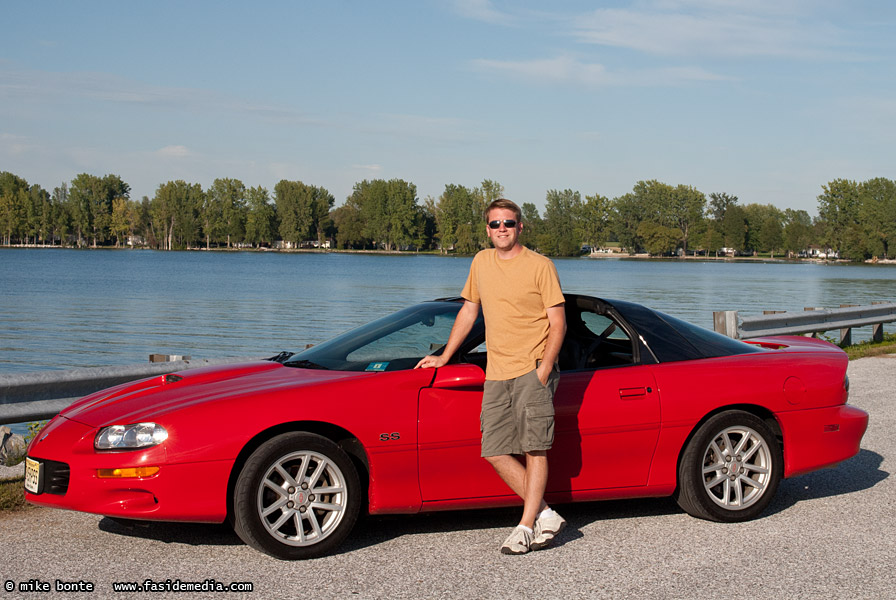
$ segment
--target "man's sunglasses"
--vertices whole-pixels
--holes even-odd
[[[506,219],[502,220],[493,220],[488,223],[489,228],[494,229],[499,229],[503,221],[504,226],[509,229],[515,228],[517,224],[517,220],[513,219]]]

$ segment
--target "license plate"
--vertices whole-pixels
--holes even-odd
[[[25,465],[25,489],[29,492],[35,494],[40,493],[41,463],[30,458],[26,458]]]

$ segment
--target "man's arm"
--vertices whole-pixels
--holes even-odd
[[[446,364],[470,332],[479,314],[480,305],[469,300],[465,300],[463,305],[458,313],[454,323],[447,343],[441,355],[438,356],[428,355],[419,361],[415,368],[419,368],[440,367]]]
[[[546,385],[552,368],[558,357],[566,332],[566,328],[565,309],[564,304],[558,304],[547,309],[547,315],[549,322],[549,331],[544,354],[541,364],[537,370],[537,375],[541,382]]]

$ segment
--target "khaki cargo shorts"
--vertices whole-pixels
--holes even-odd
[[[554,434],[554,413],[553,398],[559,380],[556,369],[552,370],[547,386],[543,385],[533,370],[519,377],[503,381],[485,380],[481,416],[482,447],[480,456],[519,455],[528,452],[549,450],[552,446]]]

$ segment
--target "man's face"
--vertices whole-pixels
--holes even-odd
[[[489,212],[488,221],[486,225],[488,238],[490,238],[494,247],[499,250],[509,250],[515,246],[522,228],[522,224],[518,221],[514,227],[508,228],[503,222],[508,219],[513,220],[517,220],[516,214],[512,209],[494,208]],[[500,221],[500,225],[497,229],[493,229],[487,224],[496,220]]]

